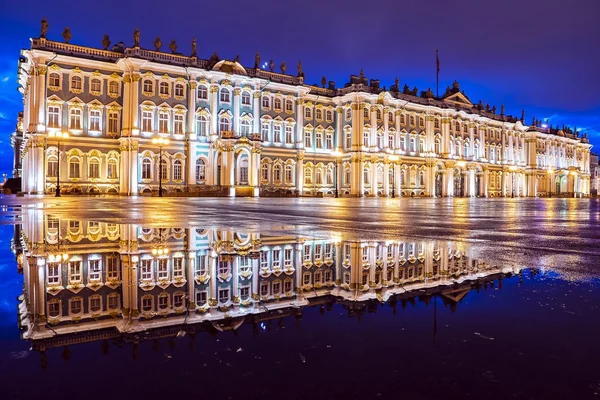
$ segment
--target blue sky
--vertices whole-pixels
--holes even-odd
[[[306,0],[298,4],[267,0],[256,2],[230,0],[226,8],[219,2],[171,0],[168,5],[154,0],[106,0],[91,13],[89,7],[73,7],[72,2],[64,0],[47,1],[29,0],[27,7],[35,12],[23,12],[23,5],[17,1],[4,3],[0,20],[0,36],[2,43],[0,54],[0,173],[10,173],[13,164],[9,139],[22,105],[16,86],[17,61],[20,49],[29,46],[29,38],[39,36],[40,21],[45,15],[49,22],[48,39],[62,41],[61,32],[68,25],[73,35],[72,43],[100,47],[103,34],[109,34],[113,44],[121,40],[131,46],[133,29],[140,27],[142,47],[150,48],[157,35],[165,45],[175,38],[182,53],[189,54],[191,38],[197,37],[199,57],[207,58],[216,50],[221,58],[232,59],[239,54],[243,64],[253,66],[255,52],[260,51],[263,61],[273,60],[277,66],[286,61],[289,73],[295,73],[298,60],[302,60],[307,83],[320,82],[322,75],[343,87],[350,74],[358,74],[363,67],[366,78],[381,79],[381,84],[390,87],[397,75],[402,86],[406,83],[424,90],[430,87],[435,91],[435,49],[440,51],[440,93],[456,79],[472,101],[498,106],[505,103],[506,113],[519,116],[524,107],[528,124],[534,115],[539,119],[550,119],[550,124],[575,126],[589,133],[592,144],[600,148],[600,54],[598,50],[600,3],[596,0],[573,0],[568,3],[558,0],[505,0],[501,2],[482,2],[478,0],[429,1],[405,0],[377,0],[367,3],[349,0],[343,3]]]

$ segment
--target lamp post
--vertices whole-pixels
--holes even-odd
[[[162,191],[162,164],[163,166],[162,151],[163,147],[169,144],[169,140],[168,139],[160,138],[153,138],[152,140],[152,144],[157,145],[159,149],[159,174],[158,172],[159,178],[159,192],[158,196],[161,197],[163,196]]]
[[[338,151],[334,151],[331,153],[335,158],[335,193],[334,197],[337,198],[339,197],[338,188],[338,165],[339,157],[341,157],[342,153]]]
[[[60,140],[63,139],[67,139],[69,136],[68,132],[52,131],[50,132],[49,133],[49,137],[58,139],[57,140],[58,155],[57,160],[57,185],[56,190],[55,197],[61,197],[60,178]]]
[[[392,198],[395,198],[395,179],[396,181],[395,172],[395,166],[397,161],[399,161],[399,156],[395,155],[390,155],[388,158],[388,160],[392,162],[392,172],[393,170],[392,179]]]
[[[517,169],[517,167],[515,166],[510,166],[509,169],[512,173],[512,189],[511,198],[514,198],[515,196],[515,172]]]
[[[551,198],[552,192],[552,174],[554,173],[553,169],[549,168],[547,171],[549,177],[548,182],[548,197]]]

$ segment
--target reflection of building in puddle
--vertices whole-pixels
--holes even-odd
[[[499,268],[471,258],[467,249],[455,244],[422,240],[364,241],[342,241],[289,236],[272,236],[221,229],[146,228],[138,225],[81,221],[44,216],[37,218],[25,218],[22,230],[24,291],[19,309],[23,338],[32,340],[35,348],[41,349],[89,341],[119,337],[132,341],[169,336],[206,329],[221,331],[236,329],[245,322],[255,323],[291,315],[300,315],[305,305],[343,303],[352,315],[382,302],[392,304],[414,302],[417,296],[425,301],[440,293],[446,302],[456,303],[475,285],[515,272],[512,268]]]

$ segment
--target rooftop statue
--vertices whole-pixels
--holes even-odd
[[[275,66],[275,64],[273,60],[271,59],[268,65],[270,70],[270,72],[274,72]]]
[[[210,69],[213,66],[220,60],[218,55],[216,51],[214,51],[214,52],[211,56],[208,61],[208,65]]]
[[[502,104],[501,107],[501,116],[504,116],[505,111],[504,104]]]
[[[103,48],[104,50],[108,50],[109,46],[110,46],[111,42],[109,38],[109,35],[105,34],[102,41]]]
[[[327,81],[325,76],[323,76],[321,80],[321,84],[324,89],[326,85],[326,83]]]
[[[72,33],[71,35],[70,28],[68,27],[66,27],[62,35],[67,45],[72,37]]]
[[[403,94],[404,94],[408,95],[412,93],[411,92],[409,87],[406,83],[403,88]]]
[[[197,41],[195,37],[192,41],[192,50],[191,57],[197,57]]]
[[[155,42],[154,40],[154,45],[157,52],[160,51],[162,44],[160,37],[156,37]]]
[[[240,57],[241,56],[237,55],[236,56],[233,61],[233,62],[238,63],[240,63]]]
[[[177,45],[175,40],[172,40],[169,46],[170,49],[172,53],[175,53],[177,49]]]
[[[297,76],[300,77],[304,77],[303,69],[302,65],[302,61],[299,61],[297,67],[298,72]]]
[[[283,75],[284,74],[285,74],[287,69],[287,65],[286,65],[285,61],[280,65],[280,69]]]
[[[40,38],[46,38],[47,31],[49,26],[47,20],[45,16],[44,16],[41,22],[41,27]]]
[[[396,77],[394,83],[395,81],[395,86],[396,90],[399,90],[399,81],[398,77]]]
[[[137,26],[133,34],[133,40],[134,38],[133,45],[135,47],[140,47],[140,32]]]
[[[364,79],[365,75],[364,77],[364,72],[362,68],[361,69],[359,75],[360,78],[363,79]]]
[[[256,69],[260,68],[260,64],[261,58],[259,52],[257,52],[255,56],[255,61],[254,68]]]
[[[496,106],[495,105],[491,108],[491,112],[494,114],[496,114]]]

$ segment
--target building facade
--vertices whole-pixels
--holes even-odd
[[[496,266],[474,257],[466,244],[398,237],[392,240],[345,240],[335,237],[268,236],[259,233],[217,228],[154,228],[131,224],[116,224],[57,217],[31,209],[24,213],[22,228],[15,233],[23,248],[17,259],[24,276],[24,290],[19,309],[24,339],[65,345],[69,343],[64,337],[76,333],[75,342],[85,340],[85,332],[99,332],[89,337],[95,340],[131,333],[176,327],[211,326],[218,330],[235,329],[245,321],[263,321],[273,314],[277,319],[289,314],[285,310],[301,313],[302,307],[333,299],[357,311],[367,302],[391,303],[399,297],[439,293],[457,302],[471,287],[458,289],[457,285],[490,277],[518,273],[521,267],[508,265]]]
[[[590,191],[590,195],[595,197],[598,196],[598,191],[600,187],[600,167],[598,155],[594,153],[591,153],[590,158],[590,175],[591,179],[590,180],[591,184],[590,185],[591,189]]]
[[[30,49],[21,51],[19,79],[24,105],[22,132],[16,133],[25,193],[53,193],[59,181],[65,192],[133,195],[157,192],[160,182],[164,191],[235,196],[254,196],[274,194],[368,196],[454,196],[458,197],[545,196],[586,196],[590,194],[590,145],[586,137],[566,129],[543,128],[534,120],[531,126],[496,109],[472,103],[456,81],[441,98],[435,98],[430,90],[418,93],[417,89],[401,88],[398,79],[389,90],[362,74],[352,76],[343,89],[323,80],[321,86],[305,84],[301,62],[295,75],[286,74],[285,62],[276,73],[272,61],[268,69],[261,69],[258,53],[253,68],[242,66],[238,60],[220,60],[216,53],[207,60],[197,57],[194,41],[191,57],[177,53],[174,41],[170,53],[160,51],[160,42],[153,51],[139,47],[139,30],[134,35],[134,46],[104,44],[104,50],[47,40],[44,30],[40,38],[32,39]],[[156,137],[170,140],[160,147],[152,143]],[[69,137],[57,140],[56,132],[67,132]]]

